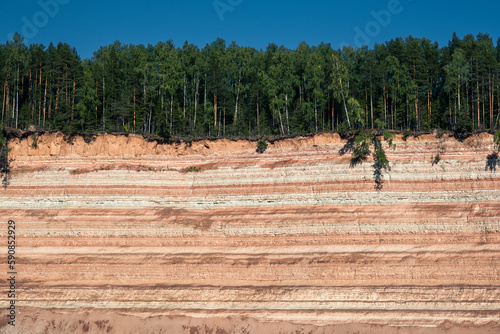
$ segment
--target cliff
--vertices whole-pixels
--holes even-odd
[[[166,144],[131,135],[102,135],[87,139],[49,132],[36,137],[10,139],[11,172],[7,187],[0,189],[0,212],[4,222],[0,239],[7,241],[7,220],[16,221],[17,312],[15,328],[7,324],[8,318],[1,316],[1,333],[267,333],[464,333],[499,333],[500,327],[500,173],[490,155],[494,150],[492,136],[484,132],[461,141],[449,136],[396,137],[394,151],[384,143],[391,168],[376,170],[371,159],[352,167],[349,150],[351,144],[335,133],[273,141],[263,155],[255,152],[256,142],[225,139]],[[3,293],[0,307],[5,310],[9,303]],[[438,153],[441,160],[433,164]]]

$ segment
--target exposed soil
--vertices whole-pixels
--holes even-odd
[[[332,333],[458,333],[500,333],[500,176],[492,157],[495,151],[491,134],[481,133],[458,140],[451,135],[425,134],[395,139],[396,150],[385,147],[390,168],[375,176],[372,156],[352,168],[348,140],[335,133],[273,140],[263,154],[256,153],[256,142],[239,139],[163,142],[131,135],[99,135],[90,139],[50,132],[38,134],[36,149],[32,138],[21,133],[10,137],[11,176],[8,186],[0,189],[0,216],[16,221],[16,328],[7,324],[6,309],[9,301],[4,293],[1,298],[0,333],[187,333],[192,334],[265,333],[321,334]],[[0,240],[7,240],[7,227],[0,230]],[[441,160],[433,163],[438,152]]]

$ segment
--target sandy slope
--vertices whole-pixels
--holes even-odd
[[[223,140],[163,145],[134,136],[101,135],[89,143],[76,136],[69,144],[62,133],[40,135],[37,149],[32,147],[31,138],[11,140],[12,172],[9,186],[0,190],[0,214],[5,222],[0,234],[0,240],[7,240],[7,219],[17,221],[17,327],[9,326],[2,312],[0,332],[5,333],[328,333],[500,333],[500,171],[488,169],[486,156],[493,151],[492,136],[484,133],[460,142],[445,135],[441,139],[431,135],[396,140],[396,150],[386,149],[392,167],[384,172],[377,190],[372,159],[351,168],[349,154],[340,154],[347,144],[336,133],[277,141],[262,155],[255,152],[255,142]],[[430,164],[437,152],[442,158],[438,165]],[[5,292],[0,299],[2,308],[8,304]],[[187,172],[193,166],[202,168],[200,172]]]

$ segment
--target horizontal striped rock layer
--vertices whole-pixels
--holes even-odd
[[[385,147],[391,168],[376,170],[372,157],[354,167],[350,161],[349,143],[333,133],[273,142],[264,154],[255,153],[256,142],[223,140],[166,145],[133,136],[102,135],[89,140],[52,133],[39,136],[36,149],[31,138],[10,140],[12,162],[9,185],[0,191],[0,214],[5,222],[0,238],[7,241],[7,219],[16,221],[17,325],[14,330],[3,316],[0,322],[0,332],[95,333],[271,333],[330,333],[336,329],[342,332],[403,333],[405,329],[421,333],[498,333],[500,324],[500,174],[489,155],[494,151],[491,134],[478,134],[461,142],[447,136],[424,135],[395,140],[396,149]],[[0,306],[4,309],[9,301],[3,293]],[[441,159],[437,164],[431,163],[438,153]]]

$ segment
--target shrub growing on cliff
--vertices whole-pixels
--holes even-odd
[[[352,152],[351,163],[351,168],[365,160],[370,153],[370,145],[374,146],[373,158],[375,163],[373,164],[374,172],[373,174],[375,182],[375,190],[381,190],[383,186],[383,175],[382,170],[390,169],[388,160],[380,138],[377,134],[360,131],[355,138]],[[394,134],[388,131],[383,131],[383,139],[388,142],[389,146],[395,148],[395,146],[392,141]]]
[[[365,132],[359,132],[355,139],[354,144],[351,161],[351,165],[355,165],[360,163],[366,159],[370,153],[370,147],[373,143],[374,147],[374,151],[373,155],[376,162],[382,168],[386,168],[389,166],[389,162],[386,156],[385,151],[382,146],[382,142],[376,134],[369,134]],[[384,131],[384,135],[383,136],[384,140],[388,142],[389,146],[395,148],[395,146],[392,141],[394,135],[388,131]]]
[[[32,134],[31,137],[32,141],[32,145],[31,145],[33,149],[36,149],[38,146],[38,136],[36,134]]]
[[[435,157],[433,157],[432,161],[432,165],[435,165],[439,163],[441,159],[439,152]]]
[[[201,167],[191,166],[187,169],[187,172],[199,172],[201,171]]]
[[[259,140],[257,143],[257,148],[256,150],[257,152],[262,154],[267,149],[268,145],[266,141],[264,140]]]
[[[388,142],[389,146],[389,147],[394,149],[396,148],[396,144],[393,143],[393,140],[395,136],[395,134],[387,130],[384,130],[383,133],[383,137],[386,142]]]
[[[405,129],[403,132],[403,138],[406,142],[406,140],[412,133],[410,129]]]
[[[354,143],[351,160],[351,165],[355,165],[360,163],[365,160],[370,153],[371,136],[364,132],[360,132],[356,137]]]

